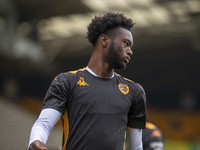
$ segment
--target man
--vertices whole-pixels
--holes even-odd
[[[133,45],[133,38],[130,31],[134,24],[131,19],[126,18],[123,14],[113,13],[107,13],[102,16],[96,16],[91,22],[88,27],[87,37],[93,48],[93,52],[86,68],[59,74],[53,81],[50,86],[44,99],[41,113],[32,128],[29,143],[29,150],[45,150],[47,149],[45,145],[51,130],[60,117],[62,117],[64,132],[62,150],[121,150],[125,149],[125,134],[127,126],[130,130],[130,139],[133,141],[132,150],[142,150],[142,131],[145,127],[146,119],[146,108],[145,104],[146,98],[143,88],[138,84],[115,73],[113,69],[125,69],[130,60],[130,57],[133,53],[131,49]]]
[[[146,129],[144,129],[142,135],[143,149],[146,150],[164,150],[164,139],[161,131],[157,126],[152,123],[148,121],[146,123]]]
[[[164,150],[164,141],[162,133],[160,129],[152,123],[148,121],[146,123],[146,127],[142,132],[142,136],[143,150]],[[127,131],[126,138],[126,148],[124,149],[129,150],[131,150],[130,143],[131,145],[130,136],[129,138],[129,134]],[[128,132],[128,129],[127,130]]]

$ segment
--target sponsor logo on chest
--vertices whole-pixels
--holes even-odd
[[[75,84],[81,86],[89,86],[89,84],[88,84],[84,81],[84,77],[80,77],[79,81]]]

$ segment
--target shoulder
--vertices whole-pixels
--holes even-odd
[[[75,70],[73,71],[69,71],[64,74],[76,74],[82,72],[83,72],[87,69],[86,68],[82,68],[82,69]]]
[[[115,73],[115,74],[118,78],[120,81],[124,82],[130,86],[130,88],[137,90],[139,92],[144,92],[144,90],[142,86],[138,83],[132,80],[122,76],[119,74]]]
[[[118,75],[115,71],[115,74],[117,77],[119,81],[120,83],[120,81],[123,82],[127,83],[128,84],[137,86],[137,83],[132,80],[129,79],[124,77],[119,74]]]
[[[158,127],[152,123],[147,121],[146,124],[146,128],[151,129],[156,129]]]
[[[54,79],[55,80],[63,80],[70,77],[76,76],[80,73],[83,73],[86,69],[87,68],[83,68],[81,69],[75,70],[62,73],[58,74]]]
[[[53,80],[53,83],[58,84],[63,84],[71,82],[75,81],[74,82],[78,79],[77,78],[80,74],[84,74],[84,71],[87,69],[83,68],[81,69],[75,70],[61,73],[56,76]]]
[[[152,137],[162,137],[162,135],[161,131],[156,125],[152,123],[147,121],[146,124],[146,129],[144,131],[144,135],[146,131],[147,132],[150,132]]]

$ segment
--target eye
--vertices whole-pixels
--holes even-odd
[[[125,47],[126,46],[129,46],[129,42],[124,42]]]

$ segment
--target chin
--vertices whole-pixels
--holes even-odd
[[[118,70],[122,70],[126,69],[126,64],[119,64],[121,65],[117,65],[113,68]]]

